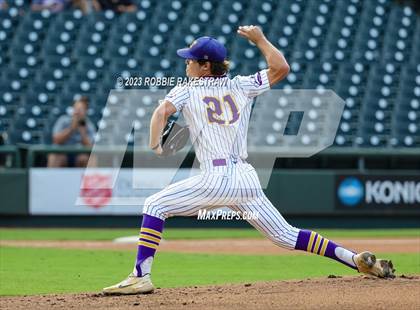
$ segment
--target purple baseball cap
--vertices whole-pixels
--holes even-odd
[[[214,38],[206,36],[199,38],[192,42],[189,48],[177,49],[177,55],[183,58],[187,59],[202,60],[206,60],[220,62],[224,61],[226,59],[227,53],[225,46]]]

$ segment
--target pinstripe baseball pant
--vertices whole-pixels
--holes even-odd
[[[144,205],[143,213],[164,220],[169,217],[176,216],[192,216],[197,214],[199,210],[204,209],[208,210],[217,208],[226,207],[238,212],[258,213],[258,218],[248,220],[248,222],[278,246],[294,250],[299,232],[299,229],[289,225],[279,212],[266,197],[262,189],[255,169],[248,163],[231,159],[226,161],[226,166],[214,166],[211,161],[202,163],[200,174],[172,184],[161,191],[147,198]]]

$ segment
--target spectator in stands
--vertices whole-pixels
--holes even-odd
[[[92,122],[87,118],[88,101],[88,97],[82,97],[74,101],[73,108],[73,112],[72,116],[66,115],[61,116],[56,122],[53,128],[53,136],[52,134],[53,143],[57,145],[78,145],[90,147],[93,143],[95,132],[95,128]],[[80,154],[76,156],[69,154],[49,154],[48,161],[48,167],[64,167],[69,166],[84,167],[88,164],[89,154]]]
[[[137,10],[137,6],[130,0],[95,0],[96,4],[95,3],[96,10],[111,10],[117,13],[133,12]]]
[[[4,0],[0,0],[0,10],[6,10],[8,7],[8,5],[6,1]]]
[[[31,8],[33,11],[37,11],[48,10],[52,12],[59,12],[71,6],[72,2],[71,0],[32,0]]]

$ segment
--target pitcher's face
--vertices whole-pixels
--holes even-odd
[[[194,77],[200,77],[210,75],[210,63],[208,62],[201,64],[196,60],[188,59],[187,58],[185,62],[186,64],[186,73],[187,77],[193,78]]]

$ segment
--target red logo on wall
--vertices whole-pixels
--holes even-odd
[[[86,205],[95,208],[99,208],[104,206],[108,204],[112,197],[112,180],[110,175],[94,174],[84,175],[82,178],[81,194],[80,195]]]

